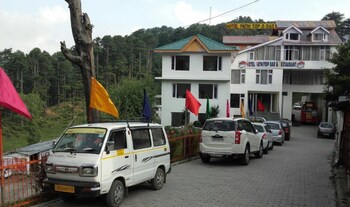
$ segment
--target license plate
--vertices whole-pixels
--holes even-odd
[[[75,193],[75,188],[74,186],[60,185],[55,184],[55,191],[62,192],[71,193]]]
[[[329,136],[329,133],[324,133],[325,136]]]

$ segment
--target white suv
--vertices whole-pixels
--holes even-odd
[[[254,127],[250,121],[244,118],[213,118],[207,120],[203,127],[200,145],[200,156],[203,163],[208,163],[212,157],[240,158],[240,162],[244,165],[248,165],[250,158],[250,154],[254,154],[256,158],[261,158],[263,155],[263,142]]]

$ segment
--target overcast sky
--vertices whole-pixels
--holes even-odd
[[[215,25],[219,23],[231,21],[239,16],[250,16],[253,20],[262,19],[265,21],[286,20],[319,20],[327,14],[334,11],[344,14],[345,18],[350,18],[350,0],[295,0],[291,1],[271,0],[158,0],[129,0],[125,1],[115,0],[82,0],[82,11],[89,14],[91,22],[94,26],[93,33],[93,38],[108,35],[129,35],[136,30],[163,26],[163,25],[175,28],[180,27],[186,27],[194,23],[228,12],[227,14],[203,23]],[[67,47],[73,46],[73,38],[71,32],[69,11],[67,3],[63,0],[0,0],[0,51],[10,48],[14,51],[20,50],[26,53],[36,47],[51,53],[59,51],[60,41],[66,41]]]

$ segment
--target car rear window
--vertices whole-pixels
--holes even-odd
[[[254,125],[255,129],[259,132],[264,132],[264,130],[263,126],[259,125]]]
[[[211,121],[207,121],[204,126],[203,129],[203,130],[212,131],[234,131],[235,129],[234,121],[222,120],[215,120]]]
[[[270,128],[271,129],[280,129],[279,124],[271,123],[266,123]]]

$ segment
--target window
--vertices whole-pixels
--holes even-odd
[[[286,33],[285,35],[285,39],[288,40],[298,41],[299,39],[299,34],[297,33]]]
[[[299,34],[297,33],[290,33],[290,40],[299,40]]]
[[[285,54],[284,60],[300,60],[300,56],[299,53],[300,47],[292,46],[285,46],[284,50],[285,52],[284,56]]]
[[[250,51],[249,54],[249,60],[254,60],[254,51]]]
[[[171,126],[184,126],[185,124],[185,112],[172,112],[171,115]],[[189,112],[187,112],[187,123],[189,123]]]
[[[243,70],[231,70],[231,83],[234,84],[244,84],[245,82],[245,72],[247,71]]]
[[[214,56],[203,56],[203,71],[215,71],[222,70],[222,57]]]
[[[213,84],[199,84],[199,98],[204,99],[208,98],[211,99],[217,99],[217,85]]]
[[[273,72],[273,70],[256,70],[256,84],[272,84]]]
[[[151,129],[153,141],[154,146],[158,146],[166,144],[165,137],[162,129],[160,128],[154,128],[152,129]]]
[[[149,147],[151,147],[151,143],[149,131],[148,129],[135,129],[131,131],[133,143],[134,149],[141,149]]]
[[[230,97],[230,107],[233,108],[239,108],[240,104],[240,94],[231,94]]]
[[[173,84],[173,90],[172,97],[177,98],[185,98],[186,93],[186,89],[190,91],[191,89],[191,85],[189,84]]]
[[[172,62],[171,69],[173,70],[177,70],[188,71],[189,69],[189,63],[190,57],[188,56],[172,56]]]
[[[109,141],[113,141],[114,142],[114,146],[113,150],[117,150],[127,148],[126,138],[125,134],[125,130],[121,130],[123,131],[116,131],[111,133],[111,135],[109,139]]]
[[[313,40],[316,41],[322,41],[323,39],[323,33],[316,33],[314,34],[313,35]]]
[[[241,84],[244,84],[245,82],[245,70],[241,70],[241,73],[240,78]]]

